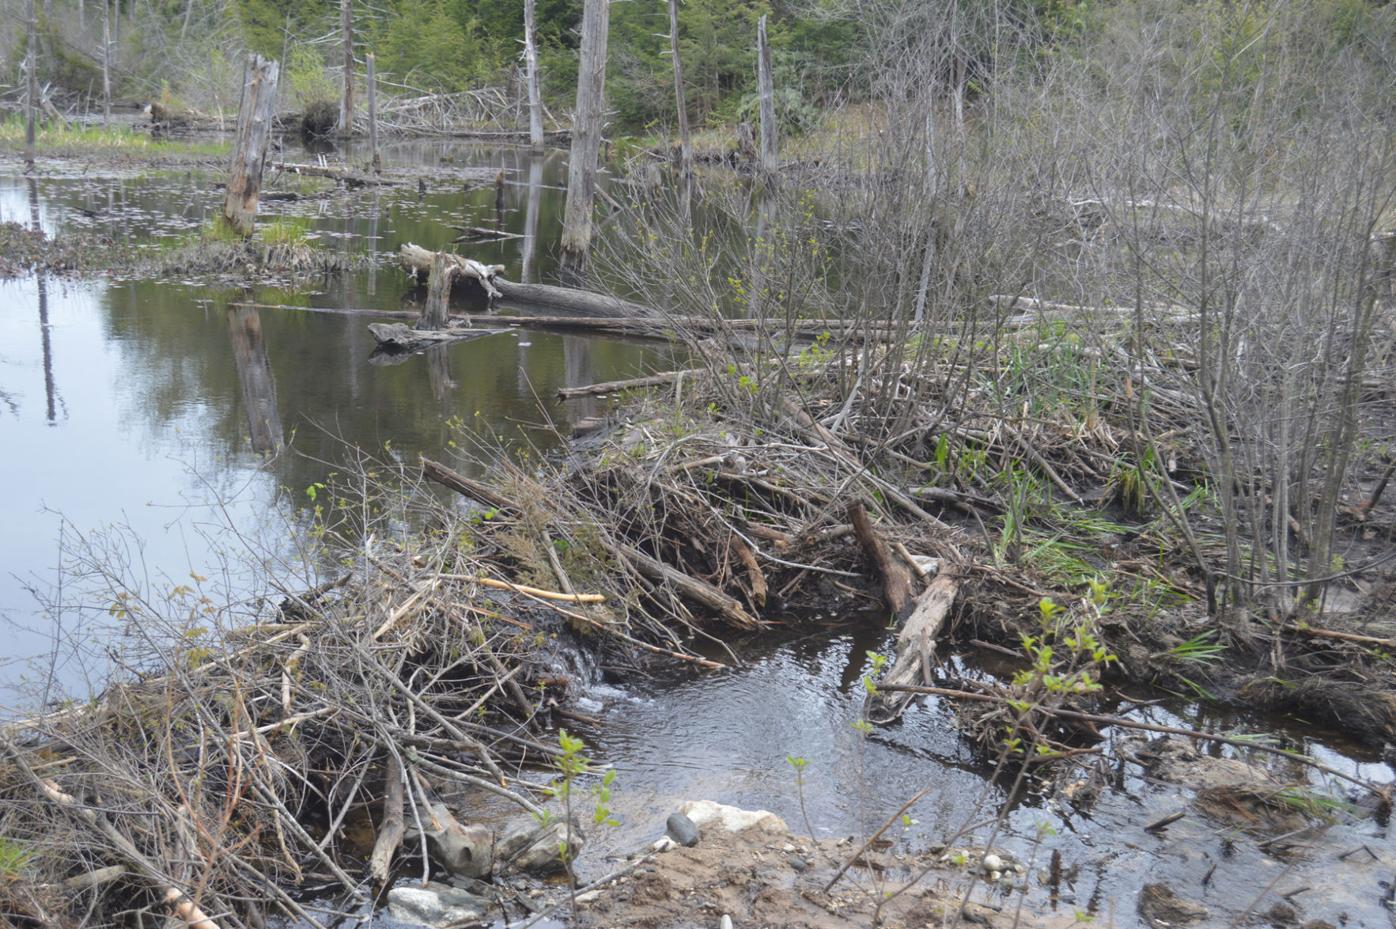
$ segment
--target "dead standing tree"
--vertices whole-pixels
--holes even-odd
[[[583,15],[581,48],[568,177],[568,187],[561,244],[565,264],[578,271],[584,267],[592,232],[592,217],[599,153],[605,114],[604,88],[609,22],[609,0],[586,0]]]
[[[353,94],[354,54],[352,0],[340,0],[341,28],[344,59],[343,90],[339,118],[340,135],[349,136],[353,134],[354,103]]]
[[[529,104],[529,128],[531,149],[536,152],[541,151],[544,146],[543,111],[541,96],[536,37],[535,0],[525,0],[524,15],[526,80]]]
[[[28,0],[27,17],[27,35],[25,68],[26,76],[25,110],[26,116],[26,163],[31,170],[34,164],[36,135],[37,86],[37,14],[34,0]]]
[[[670,30],[670,42],[676,103],[677,124],[680,138],[680,160],[682,176],[686,180],[692,176],[693,168],[693,157],[686,106],[686,99],[679,42],[678,21],[678,0],[668,0],[668,7]]]
[[[779,167],[776,118],[773,85],[771,52],[767,36],[767,18],[764,14],[758,21],[757,51],[758,55],[758,84],[760,127],[760,169],[768,179],[774,177]]]
[[[249,236],[254,230],[263,172],[267,155],[274,115],[279,64],[254,54],[249,56],[245,71],[233,157],[223,212],[224,220],[242,236]]]

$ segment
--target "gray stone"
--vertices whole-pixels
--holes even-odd
[[[562,843],[569,842],[568,857],[574,861],[581,851],[586,837],[574,818],[569,841],[567,824],[561,819],[553,819],[543,826],[533,817],[517,819],[507,827],[496,844],[495,851],[501,870],[513,870],[546,873],[565,870],[565,864],[560,853]]]
[[[393,887],[388,894],[389,915],[395,920],[439,928],[455,923],[484,919],[492,906],[493,900],[445,885],[431,882],[424,886]]]
[[[494,859],[494,836],[488,828],[478,825],[466,826],[457,821],[443,803],[432,803],[430,810],[431,814],[425,832],[433,859],[452,874],[470,878],[486,877],[492,872]]]
[[[791,867],[798,872],[802,872],[808,869],[810,863],[805,859],[796,855],[792,855],[788,860]]]
[[[694,847],[700,842],[700,831],[696,824],[685,814],[676,812],[670,815],[666,821],[666,834],[676,843],[685,847]]]

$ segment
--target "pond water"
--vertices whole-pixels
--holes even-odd
[[[0,612],[9,642],[0,652],[0,706],[89,691],[112,661],[114,631],[104,624],[103,605],[64,589],[57,565],[86,543],[138,575],[178,583],[192,572],[215,575],[236,596],[254,583],[216,554],[241,536],[272,550],[305,524],[306,488],[322,479],[350,442],[411,463],[420,454],[449,457],[457,436],[451,424],[552,451],[577,419],[598,412],[595,401],[559,403],[556,390],[672,366],[671,350],[654,344],[534,331],[510,331],[387,364],[375,364],[365,318],[267,306],[402,309],[410,283],[388,261],[315,288],[259,287],[239,290],[148,279],[81,283],[37,277],[0,283],[0,479],[8,490],[0,542]],[[912,708],[900,724],[863,736],[856,729],[867,650],[885,648],[887,633],[871,624],[804,622],[793,632],[738,645],[746,667],[724,675],[675,672],[646,680],[618,680],[598,671],[581,677],[578,709],[602,718],[602,728],[585,733],[595,757],[619,769],[615,806],[623,825],[597,838],[581,862],[584,878],[610,870],[612,857],[650,842],[683,799],[706,799],[777,812],[797,831],[829,836],[864,834],[928,782],[934,784],[906,841],[924,844],[1009,802],[983,759],[960,734],[951,706],[933,699]],[[1340,821],[1316,836],[1310,849],[1285,858],[1265,853],[1254,840],[1192,814],[1157,836],[1142,825],[1188,803],[1185,790],[1144,780],[1136,767],[1122,764],[1116,784],[1087,815],[1034,793],[1013,800],[1002,844],[1026,859],[1049,829],[1069,874],[1059,902],[1035,886],[1034,907],[1089,911],[1109,925],[1137,925],[1134,902],[1146,881],[1166,881],[1206,904],[1224,925],[1269,889],[1298,890],[1306,915],[1346,926],[1387,926],[1393,852],[1386,823],[1367,818]],[[384,150],[387,161],[503,169],[507,181],[502,216],[492,187],[405,189],[270,202],[266,214],[298,216],[328,247],[389,257],[403,241],[446,248],[460,227],[498,225],[521,236],[469,250],[521,280],[554,281],[566,156],[452,143],[399,143]],[[182,170],[148,174],[57,166],[34,179],[0,175],[0,219],[60,230],[88,227],[154,250],[203,227],[220,203],[210,175]],[[1288,745],[1360,777],[1389,782],[1391,770],[1352,749],[1288,727]],[[1135,712],[1157,723],[1275,732],[1277,721],[1211,717],[1203,708],[1175,701]],[[990,673],[969,659],[953,658],[950,670],[967,678]],[[803,795],[796,790],[790,757],[807,758]],[[1338,857],[1368,844],[1375,853]]]
[[[211,555],[237,531],[275,546],[303,516],[305,490],[345,456],[345,443],[378,450],[410,465],[419,454],[450,458],[459,427],[502,443],[552,449],[577,419],[597,413],[598,400],[556,401],[557,389],[663,370],[672,360],[667,346],[583,335],[516,330],[435,348],[388,364],[371,356],[375,344],[364,317],[242,305],[401,310],[412,285],[391,259],[402,242],[447,248],[461,226],[500,226],[522,237],[470,247],[469,255],[505,265],[511,278],[551,281],[556,271],[566,153],[541,155],[455,144],[405,143],[384,152],[390,161],[496,169],[506,173],[504,211],[497,215],[494,186],[434,185],[423,195],[413,186],[354,196],[333,193],[265,204],[264,218],[294,215],[329,248],[380,255],[383,264],[308,289],[207,287],[174,281],[135,280],[75,283],[50,277],[0,281],[0,479],[9,490],[0,549],[0,616],[10,633],[0,669],[0,706],[36,693],[84,695],[108,665],[105,644],[90,634],[94,603],[58,603],[62,579],[56,565],[86,539],[145,575],[183,584],[191,572],[218,577],[229,569]],[[51,234],[74,228],[94,229],[152,251],[182,240],[208,223],[222,204],[211,175],[187,170],[134,175],[97,166],[82,171],[61,166],[34,179],[0,175],[0,220],[38,225]],[[56,641],[65,647],[56,668],[48,661]],[[239,594],[242,579],[229,577],[226,589]],[[58,690],[43,685],[55,671]]]

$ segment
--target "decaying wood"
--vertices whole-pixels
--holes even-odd
[[[390,757],[386,761],[385,788],[382,819],[370,858],[369,871],[375,883],[380,887],[386,885],[390,877],[392,860],[401,844],[405,832],[404,813],[404,786],[401,766],[397,759]]]
[[[561,242],[562,252],[574,261],[584,258],[590,246],[600,147],[605,119],[605,83],[609,26],[609,0],[584,0],[581,27],[581,42],[571,146],[568,168],[568,185]]]
[[[545,308],[581,316],[654,318],[657,314],[650,308],[606,295],[550,285],[516,283],[499,276],[504,266],[482,264],[459,256],[450,255],[451,259],[466,269],[462,276],[475,281],[483,290],[487,298],[497,298],[512,306]],[[421,279],[429,276],[434,253],[408,242],[400,248],[400,258],[404,267]]]
[[[371,186],[393,186],[401,182],[396,179],[361,173],[346,166],[322,165],[281,162],[274,166],[278,172],[331,179],[350,188],[359,188]]]
[[[243,236],[251,235],[254,230],[264,168],[268,152],[275,109],[279,64],[255,54],[249,56],[245,70],[237,132],[234,143],[232,164],[222,214],[230,227]]]
[[[428,282],[427,298],[421,315],[414,328],[418,330],[442,330],[446,328],[449,317],[449,299],[452,283],[462,266],[449,260],[446,254],[438,252],[433,257]]]
[[[887,685],[930,684],[930,670],[937,639],[958,593],[959,580],[949,572],[942,570],[916,600],[915,608],[899,630],[895,646],[896,657],[890,669],[884,673],[876,691],[865,698],[863,713],[866,719],[877,724],[889,723],[901,716],[913,696],[905,691],[887,689]]]
[[[852,500],[847,507],[847,513],[855,534],[868,559],[873,563],[882,579],[885,600],[893,613],[900,617],[911,603],[911,576],[908,567],[899,559],[894,556],[873,525],[862,500]]]

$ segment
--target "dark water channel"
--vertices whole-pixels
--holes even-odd
[[[237,595],[255,594],[259,566],[226,565],[213,554],[238,534],[274,547],[305,526],[305,488],[322,479],[348,442],[414,462],[418,453],[449,457],[460,435],[451,423],[550,450],[576,419],[599,411],[594,403],[556,402],[556,389],[632,375],[671,364],[667,349],[656,345],[535,331],[514,331],[446,347],[395,365],[374,364],[364,317],[239,307],[234,302],[399,310],[410,286],[402,273],[388,261],[317,288],[258,287],[247,291],[152,279],[85,283],[30,279],[0,282],[0,479],[7,491],[0,541],[0,616],[5,624],[0,706],[50,693],[80,695],[99,682],[114,645],[100,605],[63,592],[55,566],[85,542],[158,583],[211,574]],[[746,667],[730,674],[614,680],[598,670],[581,677],[578,709],[603,719],[603,728],[585,734],[595,756],[618,769],[615,807],[623,825],[596,838],[581,862],[584,878],[610,870],[610,858],[655,839],[668,813],[689,798],[776,811],[796,830],[824,837],[863,834],[928,783],[934,784],[904,841],[923,847],[1009,799],[956,726],[953,707],[934,699],[913,707],[901,724],[864,736],[856,730],[867,650],[886,647],[886,633],[869,625],[808,620],[791,632],[738,646]],[[1077,909],[1108,925],[1138,925],[1135,902],[1144,883],[1163,880],[1212,910],[1211,924],[1224,925],[1291,892],[1302,914],[1343,926],[1387,926],[1396,852],[1384,821],[1346,816],[1288,856],[1265,852],[1257,840],[1192,813],[1159,835],[1142,826],[1189,803],[1185,789],[1144,780],[1136,766],[1122,764],[1118,783],[1085,815],[1047,795],[1015,798],[1000,845],[1044,867],[1047,849],[1059,849],[1068,875],[1056,904],[1034,878],[1031,906],[1070,918]],[[566,153],[534,158],[519,150],[413,142],[389,148],[388,161],[503,168],[507,179],[504,215],[496,216],[494,189],[399,189],[271,203],[271,214],[300,216],[327,247],[390,257],[403,242],[446,248],[460,226],[502,226],[523,236],[469,250],[523,280],[554,280]],[[0,177],[0,218],[58,231],[89,227],[155,250],[204,226],[218,206],[210,175],[181,171],[141,174],[51,166],[32,183],[16,174]],[[1275,732],[1276,720],[1216,717],[1203,707],[1174,700],[1133,713],[1154,722],[1237,732]],[[1386,783],[1392,772],[1354,750],[1292,727],[1280,730],[1290,746],[1355,775]],[[803,812],[788,757],[806,757]],[[968,658],[953,658],[951,668],[966,678],[990,673]],[[1294,778],[1311,776],[1290,761],[1269,759]]]

